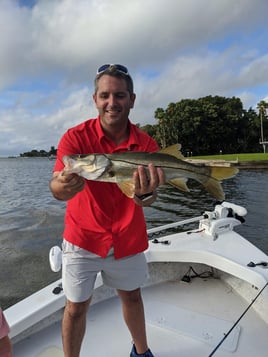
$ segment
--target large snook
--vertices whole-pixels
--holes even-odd
[[[98,154],[78,155],[63,156],[64,167],[63,174],[75,173],[89,180],[116,183],[125,195],[131,198],[134,196],[134,190],[133,173],[140,164],[147,167],[150,162],[156,167],[162,168],[165,172],[166,182],[184,191],[189,191],[186,183],[189,178],[200,182],[208,192],[214,196],[218,200],[224,200],[224,193],[220,182],[235,175],[238,171],[236,167],[218,166],[210,166],[203,164],[194,164],[186,161],[178,150],[179,146],[177,144],[154,153],[140,152],[131,152],[108,154]]]

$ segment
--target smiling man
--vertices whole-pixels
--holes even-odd
[[[97,274],[101,272],[104,283],[116,289],[122,302],[124,319],[133,339],[133,346],[130,356],[154,357],[147,344],[144,311],[140,287],[147,277],[147,264],[143,252],[149,247],[145,220],[142,207],[155,202],[157,187],[165,182],[163,171],[149,163],[147,175],[144,167],[140,166],[133,176],[135,195],[133,199],[125,196],[115,184],[92,181],[88,181],[75,174],[62,175],[64,166],[62,159],[64,155],[98,153],[110,153],[136,151],[154,152],[158,150],[158,144],[145,133],[131,123],[128,116],[135,103],[135,96],[132,79],[126,67],[118,64],[114,65],[107,64],[99,67],[95,80],[95,92],[93,97],[99,116],[70,129],[64,134],[59,143],[53,177],[50,183],[50,188],[55,198],[67,201],[63,246],[63,287],[67,298],[62,327],[63,342],[65,357],[78,357],[86,327],[86,314],[89,307]]]

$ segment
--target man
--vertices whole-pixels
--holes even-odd
[[[158,147],[155,141],[129,121],[129,113],[135,102],[132,79],[126,67],[118,65],[104,65],[99,68],[95,80],[95,92],[93,97],[99,116],[70,129],[64,134],[59,143],[53,177],[50,183],[50,188],[55,198],[67,201],[63,247],[63,286],[67,299],[62,326],[63,344],[65,357],[78,357],[86,327],[86,315],[90,302],[96,276],[96,270],[101,271],[104,283],[116,289],[122,302],[124,318],[133,339],[133,346],[130,356],[154,357],[147,345],[143,305],[140,288],[146,278],[147,266],[143,252],[149,246],[142,207],[153,203],[157,197],[156,188],[165,182],[163,171],[150,164],[148,168],[149,176],[141,165],[133,175],[135,190],[134,200],[126,197],[115,184],[92,181],[87,181],[76,174],[62,175],[63,166],[62,159],[63,155],[97,153],[110,153],[132,151],[157,151]],[[81,277],[81,264],[86,274]],[[120,271],[120,279],[117,272]]]
[[[12,355],[12,348],[10,339],[8,335],[10,330],[9,331],[9,326],[7,322],[3,313],[2,309],[0,307],[0,356],[3,357],[11,357]]]

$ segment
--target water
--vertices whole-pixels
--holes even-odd
[[[0,304],[4,309],[60,277],[60,273],[52,273],[49,267],[48,256],[50,247],[61,242],[61,238],[65,208],[65,203],[55,200],[50,193],[48,186],[54,162],[44,158],[16,158],[12,159],[0,159],[1,168],[0,173]],[[248,211],[245,223],[235,229],[268,254],[268,212],[267,208],[268,194],[268,170],[253,171],[240,171],[237,176],[223,183],[223,187],[226,194],[226,200],[246,207]],[[201,215],[206,210],[213,210],[215,201],[210,195],[203,191],[197,183],[191,182],[191,193],[183,193],[170,186],[160,187],[158,200],[150,207],[145,208],[145,214],[149,228]]]

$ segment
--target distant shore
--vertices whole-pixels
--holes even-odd
[[[187,158],[187,161],[195,163],[205,163],[208,165],[232,166],[235,166],[240,169],[268,169],[268,153],[239,153],[237,154],[226,154],[202,156],[191,157]]]
[[[240,169],[268,169],[268,160],[262,160],[260,161],[242,161],[237,163],[232,166],[234,166],[238,167]]]
[[[233,166],[234,166],[241,170],[242,169],[268,169],[268,160],[246,160],[242,161],[236,160],[232,160],[212,159],[196,159],[192,158],[194,159],[187,159],[188,162],[199,164],[197,163],[204,164],[204,163],[210,166],[216,165],[228,167]]]

